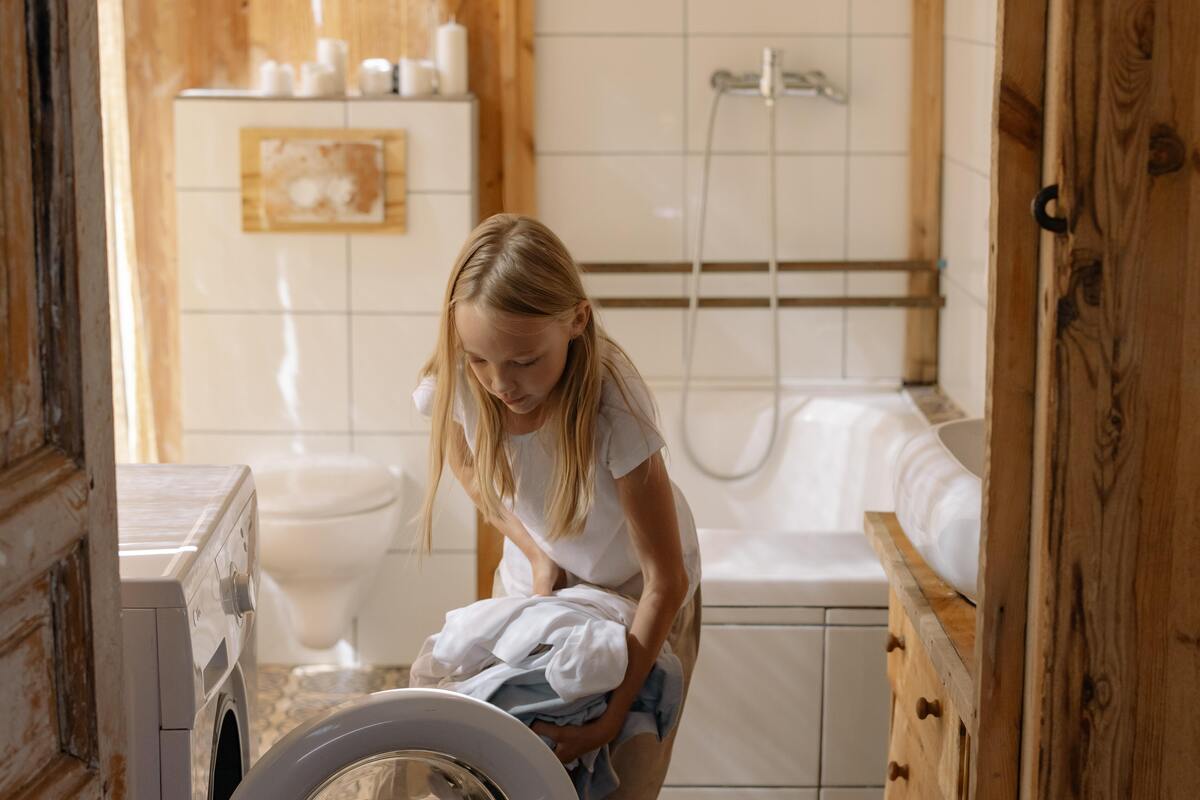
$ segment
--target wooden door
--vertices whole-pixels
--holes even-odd
[[[120,634],[102,164],[98,91],[96,4],[88,2],[0,0],[0,347],[0,798],[120,798],[125,796]]]
[[[1191,0],[1057,0],[1050,4],[1047,86],[1047,183],[1059,183],[1059,202],[1049,209],[1065,221],[1064,233],[1044,233],[1038,368],[1030,597],[1031,695],[1024,722],[1026,791],[1035,797],[1191,798],[1200,780],[1200,585],[1194,577],[1200,557],[1200,47],[1200,5]]]

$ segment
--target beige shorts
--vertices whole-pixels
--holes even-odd
[[[660,742],[653,734],[639,735],[627,740],[613,750],[612,756],[614,768],[620,780],[620,787],[606,800],[656,800],[667,773],[678,725],[665,740]],[[692,598],[678,613],[667,640],[673,651],[681,660],[684,674],[684,690],[679,712],[682,716],[698,651],[701,628],[701,592],[698,586]],[[505,596],[498,569],[493,580],[493,597]]]

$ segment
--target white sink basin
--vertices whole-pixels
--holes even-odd
[[[898,454],[894,490],[897,517],[908,538],[935,572],[972,602],[976,601],[980,537],[982,496],[981,491],[984,456],[984,419],[965,419],[934,426],[911,439]]]

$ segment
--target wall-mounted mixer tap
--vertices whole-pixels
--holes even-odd
[[[840,104],[845,104],[847,100],[845,92],[832,84],[820,70],[811,70],[804,72],[785,72],[782,68],[782,50],[767,47],[763,51],[761,72],[735,74],[727,70],[718,70],[711,75],[710,83],[714,89],[728,94],[761,96],[770,104],[777,96],[821,96]]]

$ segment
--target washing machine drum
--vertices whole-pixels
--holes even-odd
[[[518,720],[488,703],[451,692],[428,689],[398,689],[374,694],[343,706],[301,725],[273,746],[245,776],[232,800],[572,800],[577,795],[565,769],[542,740]]]

